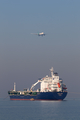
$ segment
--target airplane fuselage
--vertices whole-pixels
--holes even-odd
[[[38,36],[45,36],[44,32],[40,32],[42,33],[38,33]]]

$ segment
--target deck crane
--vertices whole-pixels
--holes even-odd
[[[42,81],[40,80],[39,80],[34,84],[32,85],[30,90],[32,90],[32,88],[38,84],[38,83]]]

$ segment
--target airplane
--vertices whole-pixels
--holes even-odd
[[[43,32],[39,33],[30,33],[33,34],[40,36],[45,36],[45,33]]]

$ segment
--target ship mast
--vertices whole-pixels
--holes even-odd
[[[49,70],[51,71],[51,76],[53,80],[53,70],[54,72],[53,67]]]
[[[14,90],[12,91],[16,91],[16,83],[14,81]]]

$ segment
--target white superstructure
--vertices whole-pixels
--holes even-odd
[[[59,78],[58,73],[54,73],[53,75],[53,66],[50,70],[51,72],[51,76],[50,78],[47,74],[46,77],[42,78],[42,79],[37,81],[36,83],[32,85],[31,89],[31,91],[33,87],[40,82],[40,92],[57,92],[62,91],[60,92],[64,91],[65,93],[66,89],[67,89],[65,83],[64,85],[62,79]]]

